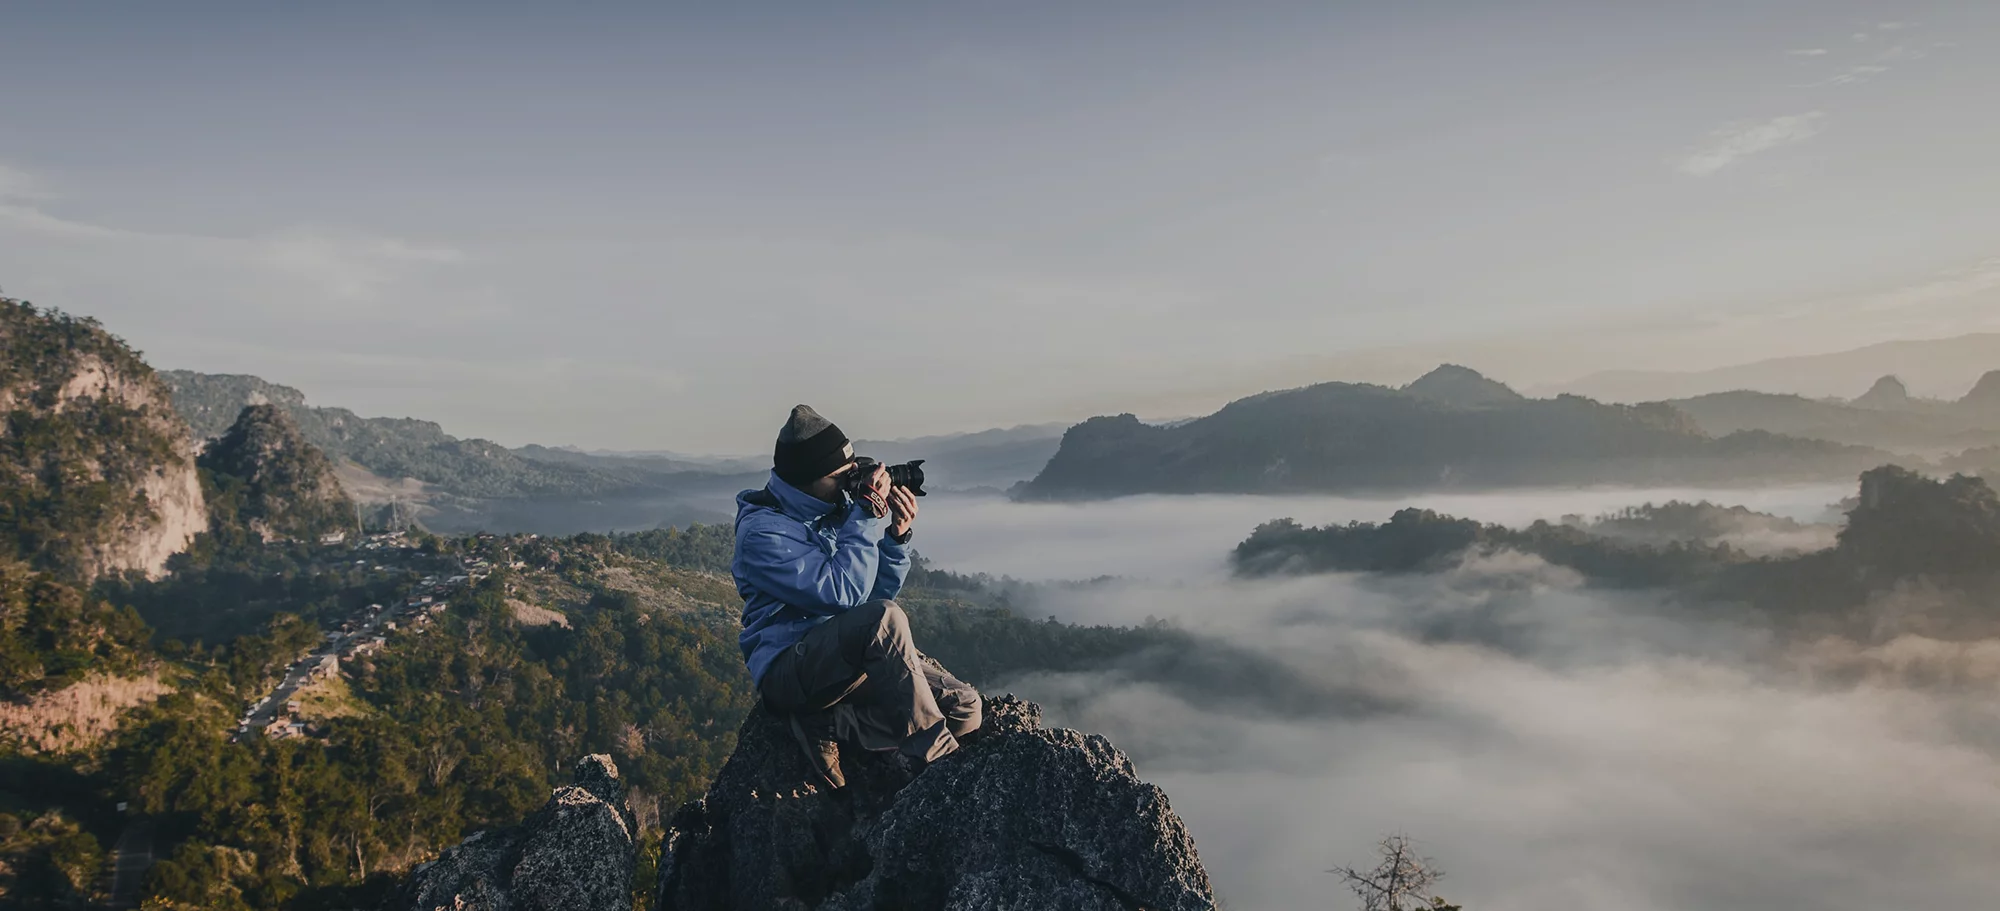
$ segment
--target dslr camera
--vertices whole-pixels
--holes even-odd
[[[885,466],[892,486],[908,488],[915,496],[927,496],[922,486],[926,480],[921,466],[925,460],[917,459],[906,463]],[[879,461],[868,457],[856,457],[855,468],[842,476],[842,486],[851,496],[860,497],[868,488],[868,480]]]

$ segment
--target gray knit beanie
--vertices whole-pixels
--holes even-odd
[[[853,458],[853,450],[849,439],[838,427],[807,405],[800,404],[795,406],[778,436],[774,453],[774,468],[780,479],[795,487],[802,487],[836,470]]]

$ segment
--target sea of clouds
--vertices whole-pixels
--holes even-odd
[[[1003,686],[1044,704],[1054,722],[1108,735],[1186,818],[1219,891],[1232,911],[1354,907],[1329,867],[1367,864],[1381,835],[1408,833],[1448,871],[1439,892],[1477,911],[1662,911],[1701,908],[1859,909],[1990,906],[2000,883],[2000,711],[1996,643],[1782,641],[1726,612],[1694,611],[1659,594],[1589,591],[1573,573],[1515,553],[1474,557],[1447,573],[1390,579],[1335,575],[1253,581],[1229,578],[1222,558],[1257,522],[1287,514],[1307,523],[1381,519],[1405,504],[1510,524],[1670,499],[1711,499],[1812,521],[1850,489],[1821,487],[1732,492],[1595,490],[1374,501],[1332,498],[1142,497],[1069,507],[934,499],[920,521],[925,553],[948,568],[1036,578],[1121,577],[1111,584],[1046,590],[1031,612],[1077,622],[1129,624],[1160,617],[1218,643],[1216,661],[1190,656],[1184,678],[1163,685],[1157,667],[1018,677]],[[1258,661],[1277,673],[1240,673]]]

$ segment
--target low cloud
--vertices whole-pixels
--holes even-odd
[[[1818,111],[1780,116],[1760,123],[1733,124],[1713,131],[1707,140],[1690,151],[1675,165],[1681,173],[1699,177],[1710,176],[1749,157],[1781,147],[1802,142],[1817,135],[1824,129],[1826,113]]]
[[[1237,911],[1323,907],[1341,892],[1328,867],[1366,861],[1379,835],[1408,832],[1449,871],[1440,892],[1481,911],[1584,907],[1621,911],[1724,907],[1882,908],[1983,906],[2000,886],[1991,858],[2000,845],[2000,644],[1905,638],[1874,646],[1836,640],[1787,644],[1750,625],[1686,609],[1661,595],[1586,590],[1573,573],[1524,555],[1501,552],[1432,576],[1232,579],[1216,571],[1045,591],[1028,611],[1079,622],[1130,623],[1157,616],[1217,643],[1233,664],[1263,663],[1283,673],[1221,674],[1191,665],[1175,680],[1117,665],[1095,673],[1023,676],[1001,686],[1044,703],[1053,722],[1106,733],[1183,814],[1224,899]],[[954,546],[1010,555],[1074,522],[1111,547],[1107,562],[1135,569],[1146,549],[1186,556],[1185,527],[1226,526],[1276,505],[1256,498],[1181,498],[1177,521],[1163,521],[1160,503],[1123,501],[1057,509],[981,507],[983,526],[956,525]],[[1535,506],[1529,497],[1461,498],[1461,513],[1581,512],[1576,501]],[[1236,693],[1250,681],[1294,680],[1298,693]],[[1361,508],[1327,498],[1273,514]],[[961,500],[927,503],[927,522],[961,507]],[[1625,492],[1624,504],[1664,499],[1661,491]],[[1799,502],[1815,498],[1793,491],[1764,496]],[[1061,546],[1088,554],[1094,545],[1079,538]],[[1299,693],[1328,706],[1301,711]]]

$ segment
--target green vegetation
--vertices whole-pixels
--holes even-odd
[[[19,560],[71,582],[86,582],[94,573],[101,550],[136,527],[152,522],[158,515],[141,488],[142,480],[163,466],[181,466],[178,422],[164,406],[151,370],[129,348],[94,321],[0,297],[0,558]],[[162,406],[148,404],[155,395]]]
[[[1646,543],[1689,542],[1718,542],[1732,537],[1753,534],[1798,535],[1812,530],[1814,526],[1786,518],[1753,511],[1743,506],[1725,506],[1705,501],[1699,502],[1670,501],[1662,504],[1649,503],[1627,508],[1586,521],[1580,516],[1563,516],[1562,524],[1583,529],[1597,535]]]
[[[164,701],[127,728],[109,763],[113,786],[162,821],[175,850],[155,871],[150,891],[160,897],[198,907],[277,907],[349,899],[387,872],[402,870],[480,828],[512,823],[542,802],[574,757],[591,751],[613,753],[639,802],[677,802],[700,790],[733,746],[733,730],[750,701],[730,617],[643,612],[612,591],[603,593],[576,629],[522,628],[510,620],[504,602],[505,582],[497,577],[462,598],[423,635],[405,634],[382,655],[357,662],[352,686],[369,711],[364,716],[326,719],[323,739],[230,743],[225,737],[238,687],[217,668],[208,677],[208,700],[192,692]]]
[[[266,626],[275,615],[291,614],[315,623],[331,623],[370,603],[386,603],[411,585],[426,567],[442,568],[451,564],[440,559],[384,565],[372,558],[357,564],[351,551],[300,542],[227,546],[212,535],[201,535],[189,550],[168,560],[168,574],[157,582],[129,576],[101,580],[94,590],[107,602],[133,607],[163,642],[222,644]]]
[[[1251,576],[1306,572],[1412,573],[1442,571],[1467,552],[1517,551],[1534,554],[1553,564],[1574,569],[1593,582],[1614,587],[1659,587],[1690,583],[1713,577],[1720,569],[1750,558],[1727,545],[1675,542],[1660,546],[1625,543],[1593,534],[1583,529],[1540,521],[1522,530],[1456,518],[1425,509],[1401,509],[1383,524],[1357,522],[1309,529],[1288,518],[1260,524],[1234,551],[1231,558],[1238,573]]]
[[[353,535],[360,533],[355,506],[342,490],[327,456],[306,442],[289,416],[275,405],[248,406],[228,431],[208,445],[197,462],[203,473],[212,526],[220,537],[235,533],[254,534],[265,540],[286,538],[311,541],[329,534]]]
[[[37,692],[59,689],[94,672],[128,674],[138,670],[147,662],[149,629],[132,608],[118,608],[85,594],[48,573],[32,571],[20,563],[0,562],[0,698],[16,698]]]

